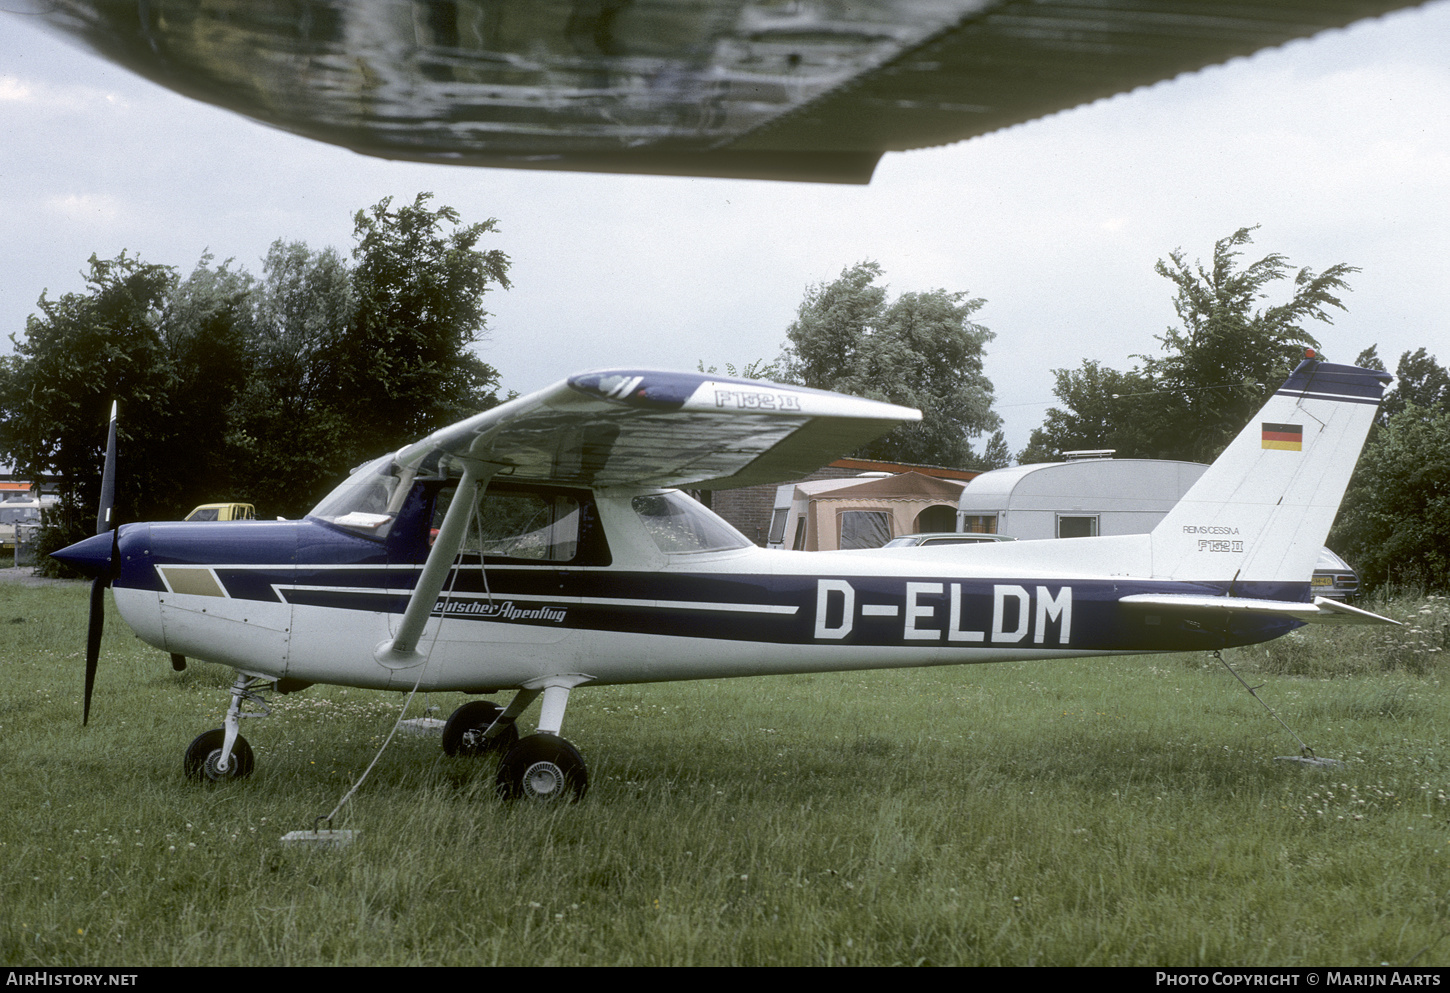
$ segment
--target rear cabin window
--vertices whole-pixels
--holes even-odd
[[[632,507],[657,547],[664,553],[697,553],[750,547],[752,543],[729,524],[698,502],[676,490],[633,497]]]

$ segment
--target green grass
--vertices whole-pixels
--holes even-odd
[[[191,737],[220,723],[231,671],[199,663],[182,673],[109,620],[90,727],[79,727],[86,584],[34,589],[0,583],[0,636],[5,640],[0,716],[0,962],[10,965],[793,964],[1445,964],[1450,961],[1449,753],[1439,731],[1450,715],[1438,668],[1449,614],[1444,600],[1378,606],[1419,622],[1389,635],[1349,628],[1294,635],[1288,646],[1228,653],[1262,695],[1318,753],[1346,761],[1330,771],[1274,760],[1297,746],[1220,665],[1202,654],[583,689],[572,696],[564,730],[590,762],[591,789],[584,803],[555,809],[502,805],[492,797],[493,762],[445,760],[435,739],[397,737],[339,821],[363,836],[344,851],[284,848],[278,838],[332,809],[389,733],[404,696],[320,686],[272,701],[273,717],[243,722],[258,759],[252,780],[208,789],[183,780],[180,757]],[[444,716],[465,698],[451,694],[426,700]]]

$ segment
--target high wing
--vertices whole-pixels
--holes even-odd
[[[432,465],[445,455],[457,462],[486,466],[487,475],[595,487],[634,485],[715,489],[795,479],[893,429],[898,423],[918,421],[922,414],[914,409],[817,390],[708,375],[638,370],[585,372],[441,430],[399,452],[394,460],[405,469]]]
[[[867,183],[881,153],[956,142],[1417,3],[1410,0],[880,0],[846,3],[757,0],[428,0],[206,0],[51,0],[37,16],[104,56],[172,89],[292,132],[384,158],[489,166]]]

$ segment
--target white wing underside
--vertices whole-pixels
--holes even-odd
[[[447,455],[456,467],[467,461],[498,468],[498,476],[594,487],[651,486],[714,489],[798,479],[884,434],[899,424],[921,419],[914,409],[798,387],[693,374],[633,370],[584,373],[441,430],[397,453],[399,465],[422,466]]]

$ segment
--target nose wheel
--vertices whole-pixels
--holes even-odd
[[[225,768],[221,767],[226,733],[225,728],[217,728],[199,735],[187,748],[184,759],[184,770],[188,779],[204,782],[223,782],[251,776],[254,766],[254,755],[248,742],[241,736],[236,737]]]

